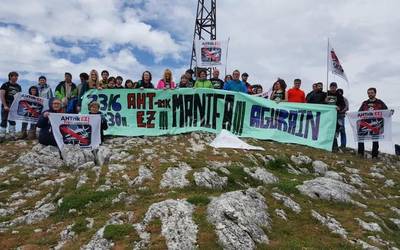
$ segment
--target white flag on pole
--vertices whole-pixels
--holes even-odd
[[[203,40],[196,40],[195,43],[196,54],[197,66],[200,67],[210,67],[219,66],[224,64],[224,62],[223,62],[226,57],[227,47],[228,43],[227,41],[207,40],[209,41]]]
[[[348,79],[340,62],[338,57],[337,57],[336,53],[331,45],[329,45],[329,56],[328,54],[329,62],[329,70],[334,74],[342,78],[347,82],[348,82]]]

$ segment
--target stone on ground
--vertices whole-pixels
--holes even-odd
[[[277,177],[263,168],[258,167],[256,168],[244,168],[244,171],[254,179],[262,182],[265,184],[271,184],[276,183],[280,180]]]
[[[140,226],[137,226],[140,236],[145,230],[147,225],[155,219],[160,219],[162,224],[161,227],[161,233],[165,238],[168,249],[176,250],[181,249],[196,249],[196,241],[198,229],[197,225],[193,222],[192,215],[194,210],[194,206],[188,202],[183,200],[167,200],[158,203],[152,204],[149,208]]]
[[[216,172],[212,171],[211,171],[207,168],[203,168],[203,172],[197,172],[193,174],[194,180],[197,186],[204,187],[212,189],[221,189],[227,185],[228,178],[226,177],[220,177]]]
[[[340,235],[341,237],[346,239],[347,237],[347,232],[337,220],[327,213],[326,217],[325,217],[321,215],[317,212],[313,210],[311,212],[312,217],[319,221],[322,225],[326,226],[332,233]]]
[[[291,198],[280,194],[275,192],[276,193],[272,193],[272,195],[276,200],[281,201],[283,202],[284,206],[288,207],[289,208],[294,212],[298,214],[301,212],[301,208],[299,204],[291,199]]]
[[[328,178],[322,177],[318,177],[318,178],[311,180],[303,182],[303,185],[299,185],[296,187],[302,194],[310,197],[314,199],[320,199],[339,202],[345,202],[350,203],[352,200],[350,195],[359,193],[356,188],[348,184],[335,180]]]
[[[225,193],[218,197],[212,199],[207,209],[208,219],[214,226],[220,243],[224,249],[255,249],[257,243],[268,243],[269,241],[267,236],[261,227],[270,227],[270,219],[267,211],[267,207],[264,197],[254,189],[250,188],[250,189]]]
[[[187,173],[193,169],[190,166],[185,163],[181,163],[178,167],[172,167],[168,168],[166,172],[163,175],[160,185],[161,188],[182,188],[189,185],[190,183],[186,178]]]

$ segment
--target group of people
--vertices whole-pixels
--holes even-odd
[[[220,73],[218,69],[212,70],[212,77],[208,79],[207,69],[199,69],[195,72],[191,69],[187,70],[180,78],[178,83],[174,82],[172,71],[168,69],[164,70],[163,77],[154,85],[151,71],[144,71],[140,80],[134,81],[127,79],[124,84],[124,80],[122,76],[112,77],[107,70],[103,70],[100,75],[94,68],[89,74],[83,73],[79,74],[80,84],[75,84],[72,80],[72,74],[67,72],[64,75],[64,80],[57,85],[54,92],[48,84],[45,76],[40,76],[36,85],[29,87],[28,94],[49,99],[49,110],[42,113],[37,124],[31,124],[29,128],[27,123],[22,124],[20,139],[36,139],[36,128],[40,128],[39,137],[39,142],[45,145],[56,145],[51,129],[48,114],[52,112],[67,113],[79,113],[81,109],[82,98],[85,93],[92,89],[154,89],[201,88],[211,88],[245,93],[262,97],[278,102],[288,102],[335,105],[338,113],[336,133],[333,145],[334,152],[340,149],[336,137],[340,136],[341,148],[346,148],[345,116],[350,107],[342,89],[338,89],[337,82],[330,83],[328,92],[323,92],[323,82],[313,83],[312,91],[307,94],[301,89],[301,79],[295,79],[291,88],[287,90],[287,83],[282,79],[278,79],[273,85],[270,91],[264,92],[261,85],[253,85],[248,82],[249,75],[245,73],[241,74],[239,70],[234,70],[232,75],[226,75],[224,80],[220,79]],[[9,140],[16,140],[16,122],[7,119],[15,95],[23,90],[18,83],[18,72],[9,72],[8,81],[2,84],[0,91],[0,99],[2,103],[1,110],[0,143],[6,139],[6,129],[9,124]],[[369,99],[363,102],[359,111],[381,110],[388,108],[382,101],[376,98],[376,88],[369,88],[368,93]],[[89,109],[91,114],[101,114],[98,102],[90,103]],[[379,147],[378,142],[373,142],[372,156],[377,158]],[[358,153],[364,156],[364,144],[359,142]],[[103,130],[107,129],[107,122],[103,117],[102,122],[102,138]]]

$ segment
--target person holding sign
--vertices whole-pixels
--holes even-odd
[[[142,75],[142,79],[138,81],[137,88],[144,89],[154,89],[154,86],[152,82],[152,75],[150,71],[144,71]]]
[[[175,89],[176,87],[176,85],[174,81],[173,82],[172,71],[170,69],[166,69],[164,72],[163,77],[164,78],[160,80],[157,85],[157,89]]]
[[[14,100],[14,96],[19,92],[21,92],[21,86],[17,83],[18,77],[18,72],[9,72],[8,77],[9,81],[3,84],[0,89],[0,99],[2,103],[1,110],[1,114],[0,137],[0,142],[4,142],[6,134],[7,122],[10,126],[9,127],[10,140],[15,140],[16,125],[15,121],[8,120],[9,113],[11,104]]]
[[[62,105],[62,101],[60,99],[54,98],[49,101],[49,110],[43,112],[39,118],[37,125],[38,128],[40,128],[39,137],[39,143],[46,146],[50,145],[52,146],[56,146],[57,148],[57,144],[54,137],[52,132],[52,128],[48,116],[49,118],[49,113],[63,113]]]
[[[385,110],[389,109],[388,108],[385,103],[381,100],[376,98],[376,92],[377,92],[376,88],[369,88],[367,91],[368,97],[369,99],[363,102],[360,108],[359,107],[359,112],[366,111]],[[372,144],[372,158],[377,158],[379,153],[379,142],[377,141],[373,141]],[[358,154],[363,157],[364,155],[365,148],[363,142],[359,142],[358,145]]]
[[[213,85],[211,81],[207,79],[207,71],[203,69],[202,68],[199,72],[199,79],[197,79],[195,83],[194,88],[213,88]]]
[[[21,131],[21,135],[19,139],[23,139],[27,138],[28,140],[32,140],[36,138],[36,124],[32,123],[30,124],[30,128],[29,132],[27,131],[28,123],[23,121]],[[35,86],[31,86],[28,91],[29,95],[35,96],[39,97],[39,91],[37,87]]]
[[[100,104],[97,102],[91,102],[89,105],[89,114],[101,115],[101,142],[105,141],[104,140],[104,130],[107,130],[108,128],[107,120],[105,118],[100,111]]]
[[[273,90],[270,97],[270,100],[276,101],[278,103],[283,101],[287,101],[286,86],[287,86],[284,80],[282,79],[278,79],[273,85]]]

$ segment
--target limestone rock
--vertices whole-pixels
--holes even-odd
[[[308,164],[312,163],[312,159],[310,157],[300,154],[296,155],[298,156],[292,155],[290,158],[293,163],[298,166],[304,164]]]
[[[368,223],[364,221],[359,218],[355,218],[355,219],[363,229],[368,231],[375,232],[382,232],[382,228],[379,225],[379,224],[372,222],[373,223]]]
[[[108,146],[102,145],[95,151],[95,162],[100,166],[101,166],[107,163],[109,160],[112,154],[112,150]]]
[[[280,209],[275,209],[275,214],[279,217],[286,221],[287,221],[287,216],[284,210]]]
[[[275,192],[276,193],[272,193],[272,195],[276,200],[281,201],[283,202],[284,206],[288,207],[289,208],[294,212],[297,214],[299,214],[301,212],[301,208],[299,204],[291,199],[291,198],[280,194]]]
[[[89,242],[85,245],[81,247],[81,250],[103,250],[110,249],[114,246],[113,242],[103,238],[103,234],[106,226],[109,225],[119,225],[124,223],[124,221],[120,218],[126,214],[124,213],[113,213],[112,215],[111,213],[111,218],[106,222],[104,226],[99,229],[93,236]]]
[[[165,238],[168,249],[176,250],[183,249],[196,249],[196,241],[198,229],[192,218],[194,206],[188,202],[183,200],[167,200],[158,203],[152,204],[149,208],[141,224],[137,228],[139,232],[139,235],[143,234],[147,225],[152,221],[159,218],[161,221],[161,233]]]
[[[313,210],[311,212],[312,217],[319,221],[322,225],[326,226],[331,232],[339,235],[346,240],[348,232],[347,234],[347,232],[337,220],[327,213],[326,217],[325,217],[321,215],[317,212]]]
[[[94,156],[91,150],[85,149],[81,149],[79,145],[67,145],[63,148],[62,153],[62,155],[64,160],[64,164],[74,169],[75,169],[84,164],[88,162],[94,162]]]
[[[0,228],[14,226],[24,224],[33,224],[47,218],[53,213],[55,212],[56,208],[56,206],[52,203],[47,203],[34,210],[30,211],[25,215],[16,218],[10,221],[8,221],[0,223]]]
[[[185,163],[181,163],[178,167],[172,167],[168,168],[166,172],[163,175],[160,185],[161,188],[182,188],[189,185],[190,184],[188,180],[186,178],[186,174],[193,169],[190,166]]]
[[[344,179],[343,178],[340,174],[334,171],[327,171],[326,173],[325,171],[324,177],[332,179],[339,181],[342,181],[342,183]]]
[[[388,219],[393,222],[398,228],[399,230],[400,228],[400,219],[392,218]]]
[[[228,178],[226,177],[220,177],[216,172],[212,171],[211,171],[207,168],[203,168],[203,172],[197,172],[193,174],[195,182],[197,186],[204,187],[212,189],[221,189],[227,185]]]
[[[350,194],[354,194],[359,193],[357,189],[350,185],[339,181],[323,177],[318,177],[318,178],[311,180],[303,182],[303,184],[296,187],[303,195],[306,195],[314,199],[319,199],[335,201],[340,202],[346,202],[350,203],[352,199],[351,198]]]
[[[153,174],[150,169],[144,166],[140,166],[139,169],[139,176],[138,176],[134,179],[130,185],[141,185],[146,181],[150,181],[154,179],[153,176]]]
[[[271,184],[275,183],[279,181],[279,179],[271,173],[266,170],[263,168],[258,167],[256,168],[244,168],[244,171],[248,174],[254,179],[261,181],[266,184]]]
[[[270,227],[270,220],[265,202],[265,198],[254,189],[250,188],[250,189],[225,193],[218,197],[212,199],[207,209],[208,219],[215,227],[218,238],[220,243],[224,249],[255,249],[257,243],[268,243],[269,241],[262,228],[263,227]]]
[[[58,168],[63,167],[64,163],[60,157],[60,154],[58,148],[53,146],[44,146],[40,144],[37,144],[37,145],[33,147],[31,151],[19,157],[16,162],[19,164],[37,167],[41,167]]]
[[[323,176],[328,170],[328,165],[325,163],[321,161],[317,161],[319,160],[315,161],[312,164],[315,174],[316,173]]]

